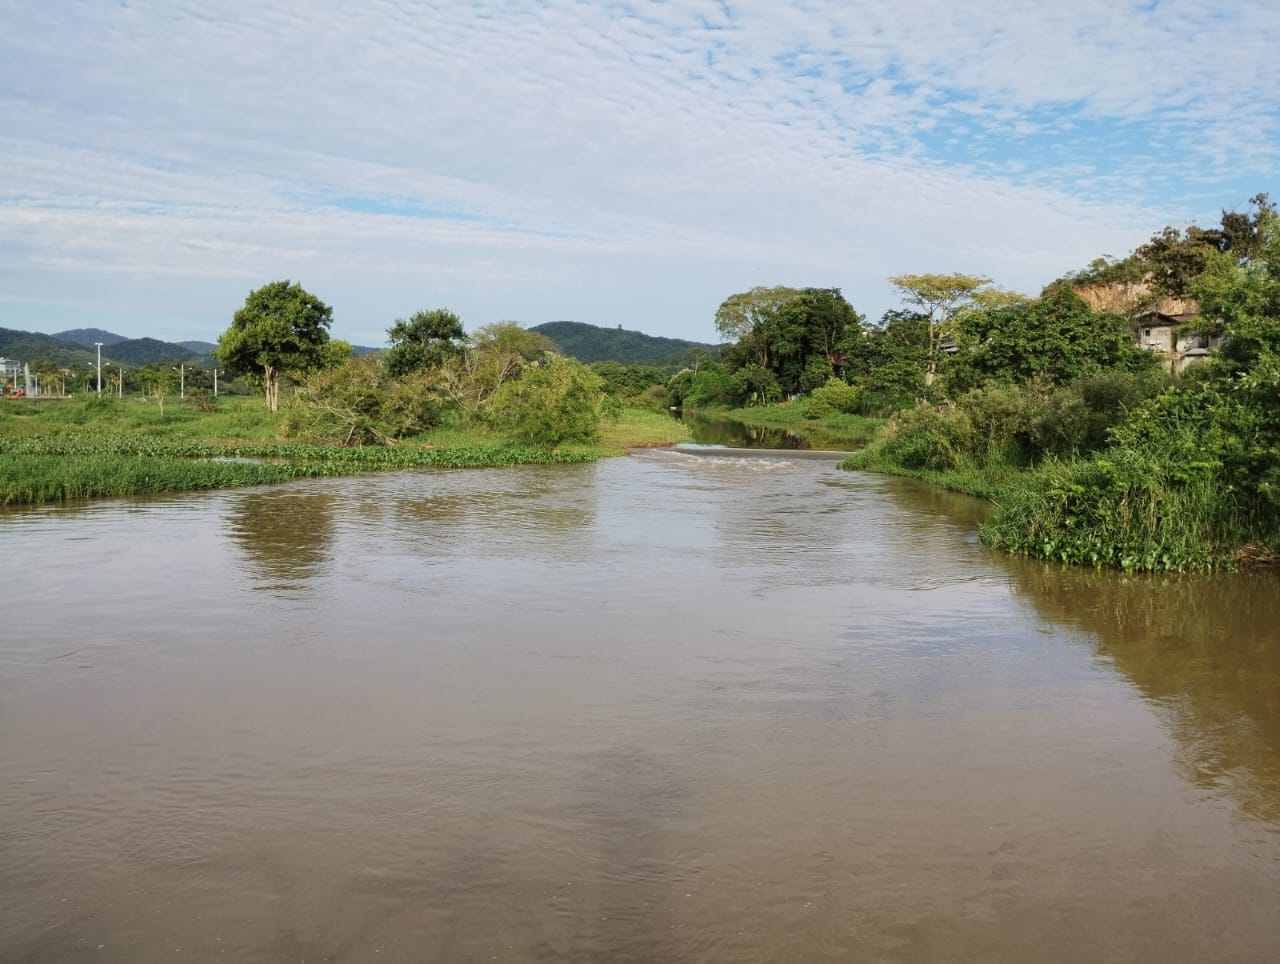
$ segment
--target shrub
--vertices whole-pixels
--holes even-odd
[[[971,456],[974,439],[974,428],[967,414],[953,407],[937,408],[924,403],[896,415],[887,429],[883,444],[883,453],[906,468],[942,471],[955,469]]]
[[[536,445],[555,445],[569,441],[594,441],[599,436],[603,380],[576,360],[548,354],[539,365],[528,367],[518,379],[504,384],[487,404],[487,416],[493,425],[516,439]]]
[[[858,411],[861,399],[860,391],[837,377],[832,376],[822,385],[814,389],[811,394],[808,415],[814,418],[824,418],[839,414],[849,414]]]
[[[370,444],[393,444],[403,437],[424,432],[440,423],[448,408],[428,373],[416,372],[395,379],[375,356],[365,356],[347,358],[339,367],[317,372],[294,394],[282,425],[283,435],[321,443],[354,446]]]

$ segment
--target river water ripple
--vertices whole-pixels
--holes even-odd
[[[1276,961],[1280,947],[1280,582],[1270,577],[1154,579],[1075,571],[999,556],[976,542],[981,505],[900,480],[842,472],[828,463],[781,459],[716,459],[658,450],[588,466],[384,474],[148,501],[115,501],[0,515],[5,560],[0,660],[0,961],[178,961]]]

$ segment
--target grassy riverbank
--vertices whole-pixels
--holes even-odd
[[[867,444],[884,424],[884,420],[853,414],[838,414],[816,418],[810,410],[810,400],[806,398],[780,404],[723,410],[705,411],[701,414],[730,419],[750,425],[790,431],[805,438],[814,449],[851,450],[860,448]]]
[[[846,468],[907,476],[993,501],[996,511],[981,533],[984,542],[1011,552],[1063,562],[1133,571],[1204,571],[1274,563],[1280,555],[1280,518],[1275,509],[1275,447],[1268,441],[1272,429],[1242,403],[1239,391],[1224,392],[1209,378],[1168,384],[1111,374],[1045,393],[1012,386],[989,385],[940,406],[922,404],[898,413],[868,446],[841,463]],[[1097,403],[1103,397],[1113,400],[1109,408]]]
[[[863,448],[853,453],[840,463],[841,468],[914,478],[944,489],[995,502],[1006,486],[1025,473],[1027,469],[1004,458],[997,457],[981,464],[969,462],[950,468],[911,467],[903,464],[889,449],[881,428],[881,433]]]
[[[0,505],[17,505],[274,483],[309,477],[350,475],[368,471],[404,468],[467,468],[524,464],[580,463],[623,453],[631,446],[667,445],[687,437],[687,430],[673,419],[651,413],[627,411],[603,427],[600,443],[552,448],[515,444],[499,435],[481,431],[442,430],[392,446],[346,447],[302,444],[279,440],[280,416],[267,412],[260,399],[226,399],[213,413],[169,401],[162,414],[156,404],[133,400],[91,398],[36,402],[10,401],[0,406]]]

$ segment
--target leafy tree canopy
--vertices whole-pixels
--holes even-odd
[[[487,408],[493,424],[516,439],[538,445],[556,445],[568,441],[592,441],[598,437],[602,397],[603,380],[578,361],[555,355],[546,355],[541,363],[526,368],[519,377],[502,385],[489,401]]]
[[[1266,245],[1264,223],[1277,213],[1267,194],[1261,193],[1250,199],[1248,212],[1222,210],[1219,225],[1208,228],[1192,225],[1183,229],[1167,226],[1123,260],[1106,257],[1096,259],[1086,268],[1068,275],[1063,279],[1075,285],[1140,284],[1149,286],[1152,295],[1180,298],[1190,296],[1197,278],[1223,259],[1217,256],[1227,255],[1226,261],[1239,265],[1247,263],[1262,252]]]
[[[320,369],[331,359],[326,357],[325,348],[329,340],[328,329],[332,320],[332,309],[298,284],[284,280],[270,283],[250,293],[241,309],[236,312],[231,326],[219,337],[217,355],[223,367],[234,374],[260,376],[263,382],[269,411],[276,412],[279,404],[279,383],[282,375],[302,379],[307,373]]]
[[[385,363],[389,372],[397,376],[440,366],[449,357],[459,354],[463,351],[466,334],[460,318],[448,309],[439,308],[434,310],[416,312],[407,320],[398,318],[388,330],[388,336],[392,346],[385,355]]]
[[[952,395],[977,387],[987,380],[1021,383],[1037,378],[1062,383],[1107,370],[1137,371],[1155,364],[1154,356],[1134,346],[1125,319],[1116,315],[1094,311],[1066,285],[1057,285],[1038,300],[990,310],[969,310],[956,317],[954,336],[960,351],[945,364],[947,386]]]
[[[822,385],[844,361],[844,356],[860,336],[862,319],[837,288],[793,288],[783,286],[770,288],[759,287],[726,298],[716,313],[716,326],[720,333],[737,341],[723,352],[728,371],[741,392],[762,402]]]

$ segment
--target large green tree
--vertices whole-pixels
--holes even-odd
[[[886,415],[914,404],[926,394],[925,375],[927,364],[929,319],[921,314],[904,311],[888,311],[877,325],[868,328],[853,344],[846,356],[845,379],[860,390],[860,408],[865,414]]]
[[[1023,383],[1036,379],[1059,383],[1112,370],[1135,371],[1151,368],[1156,359],[1134,345],[1124,317],[1092,310],[1067,284],[1058,284],[1050,287],[1040,299],[1008,307],[964,311],[955,320],[952,333],[959,351],[944,364],[944,383],[953,397],[988,381]]]
[[[446,359],[460,354],[464,351],[466,335],[460,317],[447,309],[439,308],[429,311],[418,311],[408,319],[397,319],[387,331],[391,346],[386,354],[385,363],[389,372],[397,376],[440,366]]]
[[[949,333],[948,324],[957,314],[974,305],[982,291],[990,284],[991,279],[982,276],[959,273],[945,274],[907,274],[890,277],[890,282],[899,292],[904,302],[928,320],[928,356],[925,377],[926,384],[932,384],[936,370],[942,343]]]
[[[716,324],[720,334],[737,339],[724,353],[727,368],[743,392],[762,402],[821,385],[843,364],[845,354],[859,334],[862,319],[836,288],[774,288],[757,288],[728,297],[717,311]]]
[[[326,353],[333,310],[313,294],[287,279],[270,283],[250,293],[243,307],[236,312],[231,326],[219,338],[216,355],[224,369],[234,374],[261,378],[269,411],[278,412],[280,380],[282,376],[301,378],[324,367],[331,360]]]
[[[471,335],[463,351],[449,354],[435,372],[442,392],[449,397],[468,418],[476,417],[488,401],[503,385],[519,377],[524,370],[555,351],[555,344],[543,334],[525,329],[513,322],[500,322],[484,326]]]

